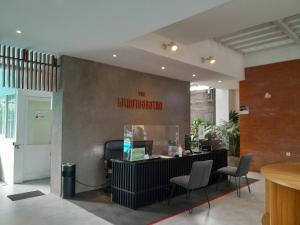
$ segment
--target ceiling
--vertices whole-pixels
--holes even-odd
[[[226,83],[238,82],[222,72],[222,64],[219,60],[219,71],[213,70],[200,64],[193,64],[145,50],[145,48],[138,48],[130,44],[131,40],[154,32],[164,37],[186,45],[196,44],[203,40],[221,37],[246,28],[293,15],[300,11],[300,0],[200,0],[163,0],[128,0],[124,1],[108,0],[25,0],[0,0],[0,43],[47,52],[59,55],[68,55],[158,75],[189,81],[207,81],[215,83],[221,79]],[[291,21],[285,21],[290,27],[296,25]],[[166,65],[166,70],[160,70],[161,65]],[[16,34],[16,30],[22,30],[22,35]],[[197,73],[198,77],[192,77],[191,73]],[[298,27],[294,27],[296,33],[299,32]],[[117,54],[118,58],[113,58],[112,54]],[[193,50],[192,46],[186,49]],[[176,54],[181,54],[181,50]]]
[[[292,16],[280,19],[255,26],[245,29],[239,31],[232,34],[227,35],[214,39],[217,41],[228,47],[245,54],[252,52],[259,51],[266,49],[288,45],[295,44],[300,44],[300,13]]]
[[[213,8],[206,11],[160,29],[156,33],[181,43],[189,45],[208,39],[224,36],[247,28],[294,15],[300,12],[300,0],[234,0],[217,7]]]

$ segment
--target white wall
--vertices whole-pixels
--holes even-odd
[[[229,90],[216,89],[216,123],[217,125],[223,122],[224,121],[228,121],[229,119]]]
[[[233,111],[239,112],[240,106],[240,101],[239,90],[229,90],[229,111],[235,110]]]

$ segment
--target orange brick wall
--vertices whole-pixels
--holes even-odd
[[[250,114],[240,116],[241,128],[241,154],[252,153],[254,157],[252,165],[252,170],[258,171],[262,166],[267,164],[285,161],[300,161],[300,60],[289,61],[266,65],[248,68],[245,69],[246,76],[245,80],[240,82],[240,106],[247,105],[250,107]],[[272,95],[271,99],[264,99],[266,91]],[[286,157],[286,152],[291,152],[291,157]]]

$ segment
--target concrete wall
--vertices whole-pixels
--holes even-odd
[[[214,98],[215,97],[211,98],[208,93],[208,90],[203,90],[199,91],[191,91],[191,123],[196,119],[200,118],[205,120],[208,122],[213,124],[215,120],[215,103]]]
[[[60,154],[62,162],[74,162],[77,166],[77,179],[82,182],[93,186],[102,185],[105,181],[103,161],[103,145],[105,141],[113,139],[123,139],[123,125],[128,124],[175,125],[180,125],[180,135],[181,143],[183,144],[184,134],[188,134],[190,129],[190,87],[188,82],[165,78],[143,73],[102,64],[65,56],[63,56],[61,63],[62,91],[55,94],[54,99],[55,105],[53,106],[57,116],[61,115],[61,129],[59,119],[54,123],[57,134],[61,133],[61,138],[56,136],[56,141],[58,148],[56,150],[56,160],[59,160]],[[132,98],[159,101],[163,102],[163,111],[135,109],[117,108],[117,97]],[[57,194],[58,185],[58,165],[53,165],[54,182],[51,184],[54,188]],[[77,192],[93,189],[81,185],[77,185]],[[144,91],[147,97],[142,97],[138,96],[138,91]]]

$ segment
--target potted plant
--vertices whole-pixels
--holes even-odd
[[[211,145],[213,149],[224,148],[228,149],[229,151],[228,164],[232,166],[236,166],[238,164],[240,152],[240,133],[239,114],[235,111],[230,111],[229,116],[229,121],[225,121],[219,125],[208,124],[204,120],[200,118],[193,121],[191,135],[193,143],[198,141],[198,128],[201,124],[205,126],[205,135],[207,142]]]

